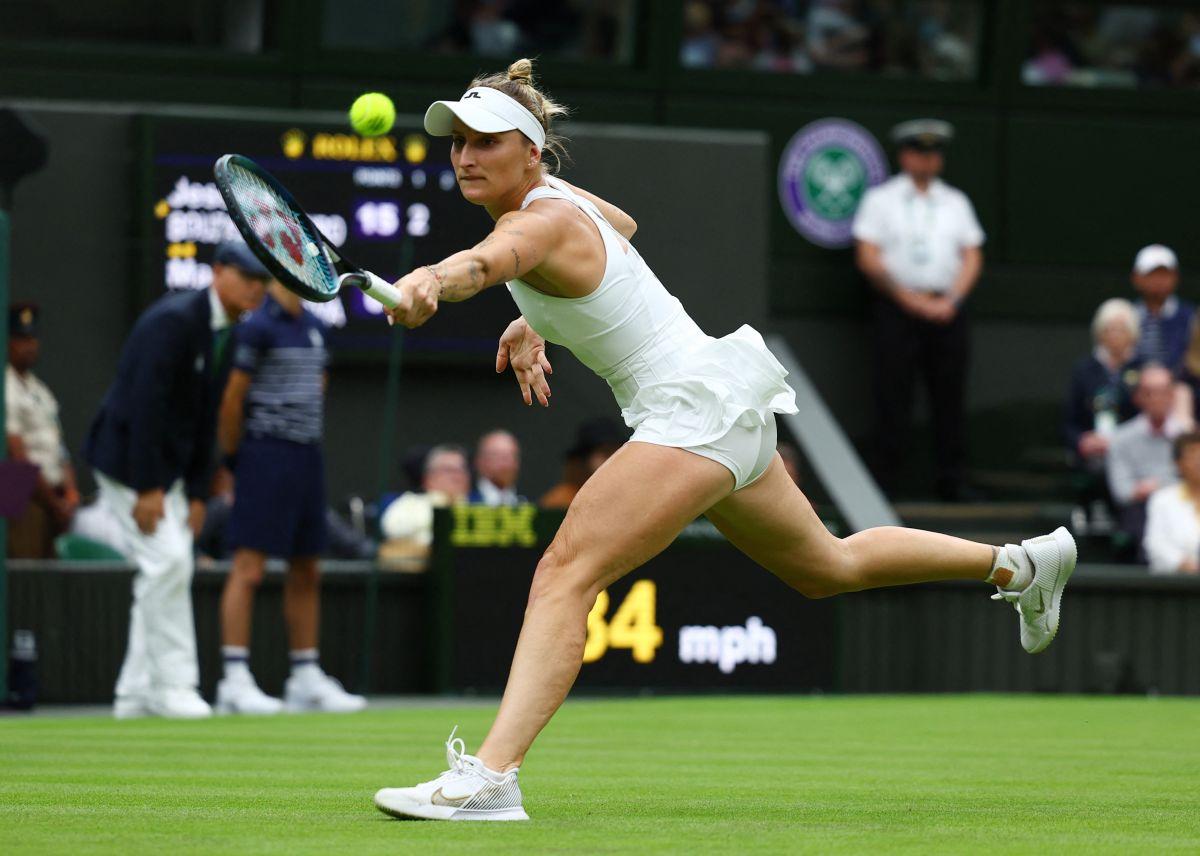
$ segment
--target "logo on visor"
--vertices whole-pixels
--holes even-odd
[[[472,91],[463,96],[463,100],[472,98],[481,99],[480,93],[476,91]]]
[[[780,202],[791,224],[802,236],[819,246],[837,248],[848,246],[852,241],[851,227],[856,210],[867,190],[887,178],[887,161],[879,144],[871,133],[854,122],[831,118],[810,123],[795,134],[785,149],[779,163],[778,188]]]

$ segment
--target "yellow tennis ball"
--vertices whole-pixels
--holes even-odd
[[[371,137],[382,135],[390,131],[395,120],[395,108],[390,98],[384,94],[377,92],[370,92],[359,96],[354,102],[349,111],[349,118],[352,128],[362,136]]]

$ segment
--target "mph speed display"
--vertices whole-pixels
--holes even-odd
[[[221,241],[240,238],[213,180],[214,161],[226,152],[246,155],[272,173],[294,196],[326,237],[355,263],[391,281],[421,265],[434,263],[481,240],[493,225],[485,212],[461,198],[449,159],[449,140],[427,137],[420,129],[399,127],[387,136],[364,138],[336,126],[215,119],[155,118],[148,120],[150,156],[144,214],[152,258],[146,265],[151,300],[164,290],[205,288],[212,280],[211,254]],[[503,288],[492,288],[468,302],[445,305],[426,326],[405,334],[405,353],[432,359],[492,358],[499,335],[517,313]],[[391,340],[380,305],[351,287],[332,302],[306,304],[329,328],[328,340],[334,354],[368,356],[384,351]]]

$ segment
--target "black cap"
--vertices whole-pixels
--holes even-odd
[[[9,313],[9,324],[8,331],[10,336],[19,337],[37,337],[37,324],[40,310],[37,304],[30,302],[17,302],[10,305]]]
[[[950,123],[936,119],[914,119],[896,125],[891,132],[892,139],[898,148],[912,148],[922,151],[942,151],[954,137],[954,128]]]
[[[567,458],[583,458],[597,449],[607,446],[618,447],[624,444],[628,438],[628,433],[624,425],[606,417],[599,417],[584,421],[579,425],[574,444],[566,453]]]
[[[215,250],[213,258],[214,263],[229,265],[237,268],[248,276],[263,278],[271,278],[272,274],[268,270],[243,241],[237,240],[230,240],[218,244]]]

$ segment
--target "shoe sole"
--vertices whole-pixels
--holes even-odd
[[[242,710],[230,703],[218,701],[213,707],[214,714],[221,716],[235,716],[239,715],[250,716],[270,716],[277,715],[284,712],[283,706],[275,710],[267,711],[263,710],[257,711],[252,711]]]
[[[526,821],[530,819],[523,808],[506,809],[487,811],[460,809],[449,806],[440,806],[431,804],[407,803],[402,806],[385,804],[377,798],[373,801],[378,809],[391,817],[402,820],[432,820],[482,822]]]
[[[366,709],[367,705],[365,704],[360,707],[337,709],[332,709],[323,707],[318,704],[302,703],[285,701],[284,706],[284,710],[289,713],[330,713],[343,714],[356,713]]]
[[[1060,607],[1063,591],[1077,564],[1077,547],[1074,539],[1064,527],[1058,527],[1052,534],[1060,553],[1061,563],[1053,585],[1050,615],[1050,631],[1046,638],[1036,647],[1026,653],[1035,654],[1040,653],[1048,647],[1056,637],[1060,622]]]

